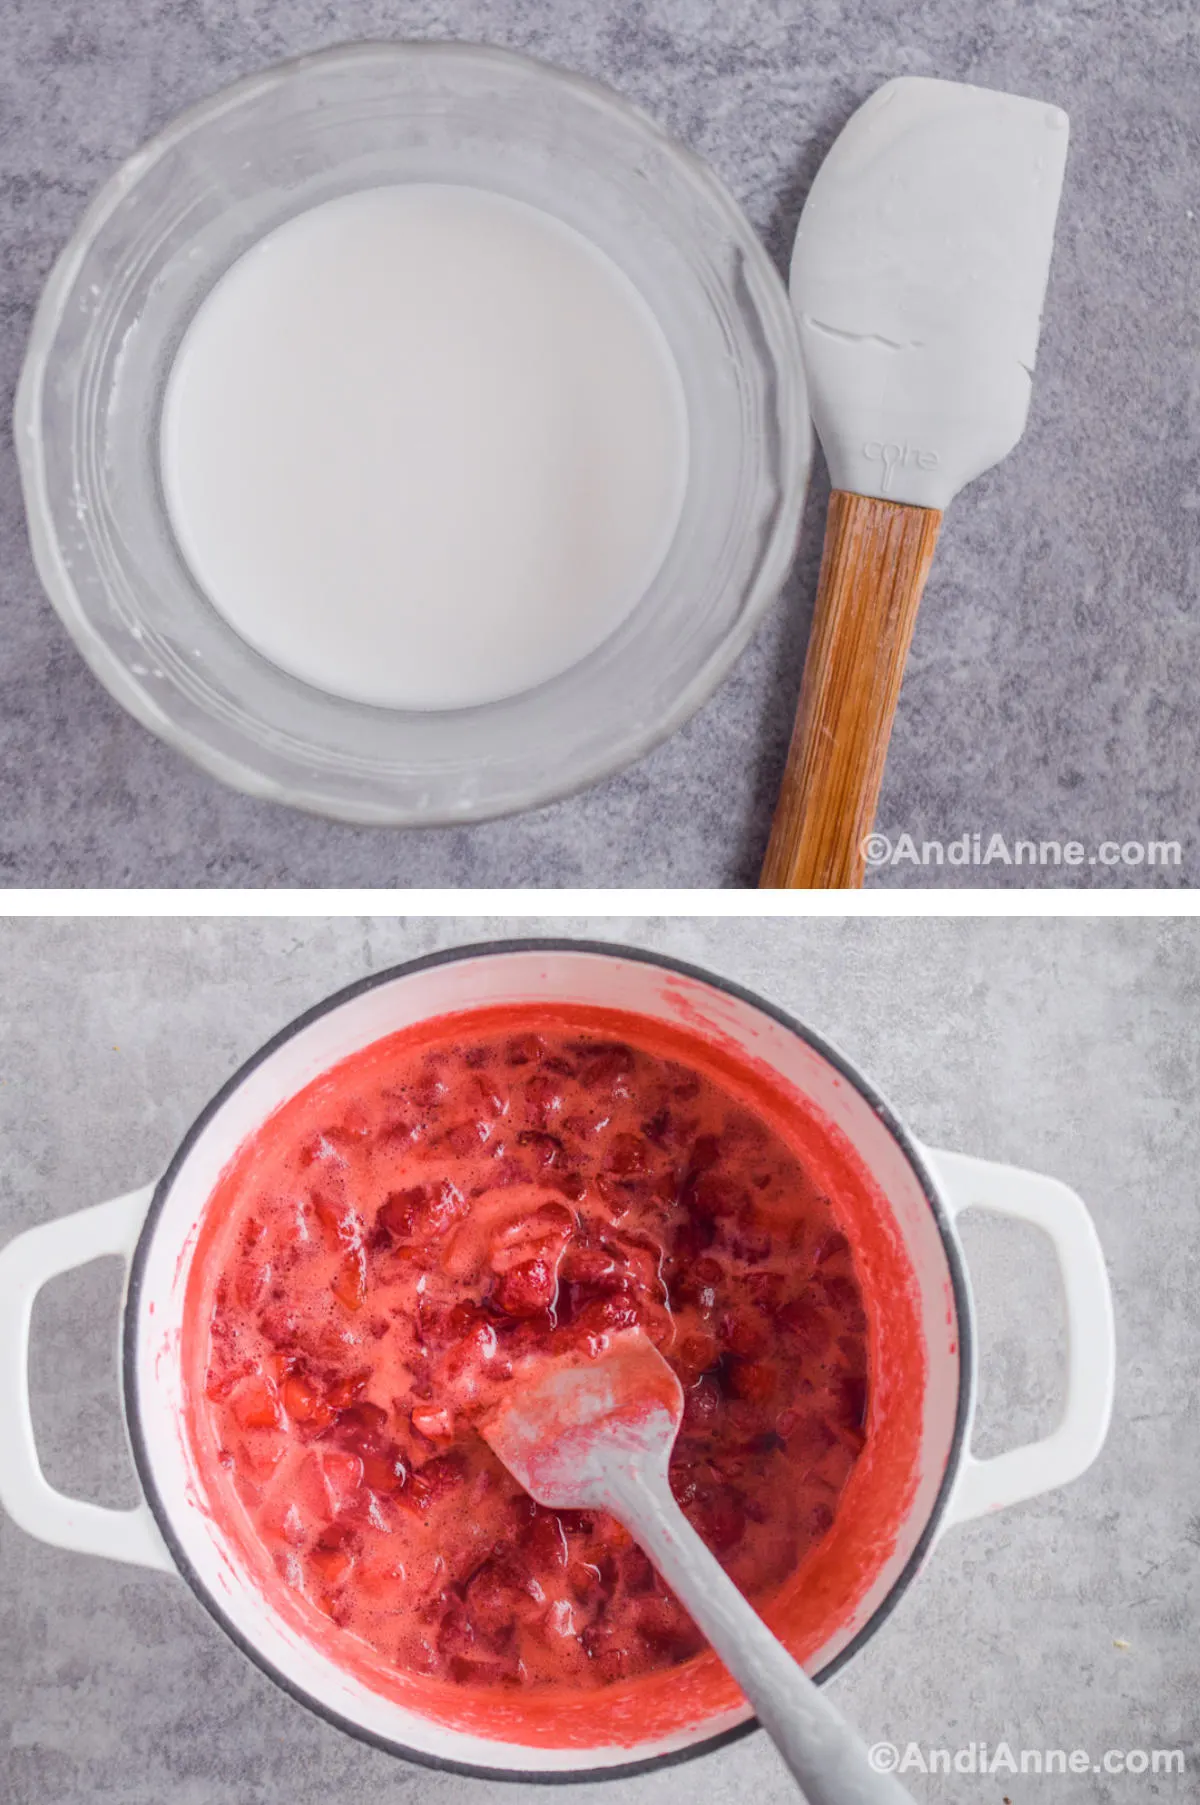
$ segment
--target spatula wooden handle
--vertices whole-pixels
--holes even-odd
[[[942,512],[836,490],[831,493],[815,611],[795,729],[760,882],[762,887],[856,887],[862,884],[865,861],[863,842],[873,824],[893,720],[916,615],[942,520]]]

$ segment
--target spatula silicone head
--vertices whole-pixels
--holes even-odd
[[[1025,428],[1067,146],[1068,116],[1047,103],[946,81],[901,77],[879,89],[849,121],[816,176],[796,234],[791,280],[814,418],[834,483],[818,597],[796,731],[762,882],[771,885],[846,885],[862,881],[861,843],[872,824],[903,667],[942,512],[961,487],[1011,452]]]
[[[1025,427],[1068,139],[1067,115],[1041,102],[937,79],[901,78],[881,87],[848,122],[814,181],[796,235],[790,276],[816,424],[835,488],[943,510],[961,487],[1012,451]]]

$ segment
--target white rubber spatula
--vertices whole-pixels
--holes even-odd
[[[737,1589],[674,1501],[668,1478],[669,1458],[683,1412],[682,1390],[672,1370],[639,1330],[614,1335],[609,1350],[595,1359],[549,1356],[514,1381],[514,1390],[481,1431],[502,1462],[538,1503],[550,1508],[607,1510],[630,1531],[691,1615],[744,1692],[812,1805],[914,1805],[910,1794],[892,1775],[875,1772],[859,1735],[805,1674]]]
[[[1017,444],[1025,425],[1067,146],[1068,116],[1046,103],[951,82],[902,77],[883,86],[851,117],[814,180],[797,232],[790,275],[814,418],[833,482],[818,592],[798,716],[761,881],[767,887],[851,887],[863,881],[863,841],[872,827],[905,659],[944,508],[965,484],[1002,459]]]

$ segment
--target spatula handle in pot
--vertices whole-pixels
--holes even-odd
[[[684,1515],[671,1491],[665,1462],[657,1472],[652,1461],[631,1461],[608,1475],[602,1504],[624,1523],[680,1599],[744,1693],[802,1789],[807,1805],[914,1805],[911,1794],[891,1772],[877,1770],[860,1735],[775,1636],[731,1580]]]
[[[831,494],[816,605],[797,718],[760,883],[762,887],[851,888],[862,884],[865,861],[863,842],[872,829],[892,725],[916,615],[942,520],[942,512],[836,490]]]

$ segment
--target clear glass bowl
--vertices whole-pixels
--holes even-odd
[[[351,822],[406,825],[469,822],[545,803],[611,774],[673,731],[706,699],[736,659],[781,583],[792,557],[812,451],[797,335],[784,286],[749,223],[711,170],[607,89],[518,55],[464,44],[366,43],[304,57],[242,82],[186,113],[122,167],[93,202],[51,275],[38,310],[16,400],[16,436],[34,553],[46,591],[95,674],[139,721],[222,780],[250,792]],[[256,239],[300,211],[356,188],[410,181],[458,182],[492,189],[536,205],[586,233],[630,275],[657,314],[677,361],[688,404],[691,468],[679,530],[656,579],[623,625],[587,659],[540,687],[483,707],[439,712],[395,711],[337,699],[284,673],[255,652],[211,607],[180,555],[166,513],[159,470],[159,422],[165,381],[184,329],[213,284]]]

